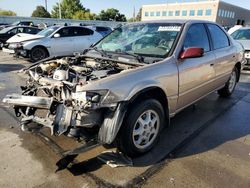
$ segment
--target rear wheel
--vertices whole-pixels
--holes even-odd
[[[157,100],[153,99],[149,99],[144,101],[143,101],[136,105],[134,105],[133,109],[129,113],[125,119],[123,123],[122,127],[118,136],[118,149],[128,156],[133,157],[144,153],[149,151],[154,146],[157,141],[159,137],[160,131],[162,129],[164,122],[164,111],[161,104]]]
[[[48,53],[44,48],[40,47],[34,47],[30,52],[30,57],[32,61],[32,62],[36,62],[45,58],[48,57]]]
[[[225,85],[222,89],[218,90],[218,94],[222,97],[227,97],[231,96],[232,92],[233,93],[237,83],[238,73],[237,69],[235,68],[234,68],[231,74],[229,79]]]

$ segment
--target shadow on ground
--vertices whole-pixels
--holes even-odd
[[[16,71],[21,69],[25,67],[24,65],[16,64],[0,64],[0,72],[7,72]]]
[[[140,157],[133,159],[134,167],[143,167],[153,165],[158,163],[161,161],[173,156],[177,150],[190,143],[199,133],[207,131],[207,135],[213,135],[213,139],[203,140],[202,144],[194,150],[186,152],[184,156],[188,156],[208,151],[217,147],[229,141],[237,139],[250,134],[250,128],[247,124],[250,120],[250,118],[240,121],[240,119],[245,119],[241,116],[247,115],[243,112],[249,111],[247,105],[241,105],[240,108],[235,109],[235,105],[249,93],[250,85],[248,82],[243,84],[240,84],[234,94],[228,99],[221,98],[215,93],[212,94],[200,101],[193,106],[187,108],[174,117],[171,121],[171,126],[165,129],[156,147],[148,153]],[[73,165],[69,169],[72,174],[77,176],[86,173],[95,171],[103,166],[103,164],[96,156],[86,161],[82,161]],[[229,124],[230,126],[231,132],[225,132],[228,134],[223,134]],[[216,129],[207,130],[212,124],[216,124]],[[185,157],[181,155],[177,157]]]

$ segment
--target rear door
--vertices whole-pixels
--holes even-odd
[[[52,36],[50,43],[50,47],[53,54],[52,55],[62,56],[71,55],[73,54],[74,50],[74,43],[73,28],[71,27],[65,27],[63,28],[62,28],[58,31],[56,33],[60,34],[60,37],[56,38]]]
[[[94,33],[94,31],[90,29],[82,27],[75,27],[74,30],[75,41],[74,46],[74,52],[82,52],[86,49],[90,47],[89,46],[93,43],[92,41]]]
[[[214,89],[213,83],[212,82],[215,77],[215,71],[213,66],[215,60],[215,56],[211,48],[207,32],[205,25],[201,23],[197,23],[190,26],[186,34],[186,37],[183,46],[183,50],[187,49],[185,48],[196,47],[203,48],[205,53],[202,57],[194,58],[190,58],[182,60],[179,60],[178,64],[179,72],[179,95],[177,107],[177,111],[187,106],[196,100],[197,100],[207,94]]]
[[[236,61],[236,51],[235,47],[231,44],[229,39],[227,35],[225,33],[218,25],[214,24],[206,24],[211,37],[213,51],[214,51],[216,58],[214,66],[216,75],[215,84],[219,87],[225,84],[226,81],[228,80]]]

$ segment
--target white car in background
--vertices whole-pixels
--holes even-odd
[[[35,35],[27,35],[15,36],[9,39],[5,47],[14,52],[18,56],[28,57],[34,62],[38,61],[47,57],[60,56],[67,56],[72,55],[76,52],[82,53],[85,49],[89,48],[91,44],[98,42],[99,40],[103,38],[102,35],[90,28],[79,26],[52,26],[42,31]]]
[[[239,29],[235,31],[231,34],[232,38],[240,43],[241,43],[244,48],[245,52],[245,58],[247,61],[247,63],[246,63],[244,68],[246,69],[250,69],[250,27],[243,27],[239,28]]]

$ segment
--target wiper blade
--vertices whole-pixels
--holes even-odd
[[[125,51],[114,51],[116,52],[112,52],[118,54],[131,56],[135,58],[139,63],[143,63],[144,61],[144,57],[140,55],[134,53],[130,53]]]

